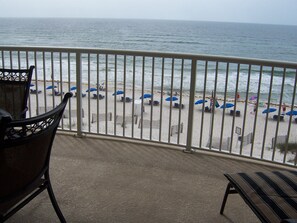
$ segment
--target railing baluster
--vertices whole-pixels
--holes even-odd
[[[54,69],[54,65],[53,52],[51,52],[51,77],[52,87],[53,85],[52,89],[52,93],[53,97],[52,98],[52,103],[53,101],[52,107],[51,109],[55,107],[55,90],[54,86],[55,86],[54,80],[55,76]],[[59,89],[59,86],[56,87]]]
[[[182,97],[183,93],[183,86],[184,70],[184,59],[182,59],[181,64],[181,70],[180,87],[180,92],[179,90],[180,100],[179,114],[178,121],[178,133],[177,144],[180,144],[180,140],[181,126],[181,112],[182,114],[181,110],[183,105]],[[194,99],[195,101],[195,92],[196,94],[195,88],[193,89],[194,95]],[[193,117],[194,118],[194,107],[193,105]],[[192,146],[192,141],[191,143],[191,148]],[[197,75],[195,72],[195,76]],[[193,104],[194,105],[194,101],[193,103]],[[191,103],[190,101],[189,103]],[[196,62],[197,64],[197,61]],[[196,84],[195,85],[196,87]],[[192,119],[193,120],[195,119]],[[193,129],[192,130],[193,132]]]
[[[209,61],[205,61],[204,72],[204,81],[203,96],[202,113],[201,118],[201,122],[200,135],[199,148],[203,147],[202,146],[203,134],[204,130],[203,126],[204,128],[204,120],[205,106],[206,90],[207,78],[208,62]]]
[[[152,130],[153,114],[153,103],[154,95],[153,97],[154,93],[153,95],[154,91],[153,93],[154,89],[154,71],[155,61],[155,57],[153,57],[152,60],[152,73],[151,88],[151,95],[152,95],[151,99],[151,103],[150,108],[151,109],[150,114],[150,140],[152,140]]]
[[[38,52],[34,51],[34,61],[35,67],[34,71],[35,77],[35,86],[36,92],[40,91],[39,90],[38,79],[37,73],[38,69],[39,65],[38,67],[37,58],[37,53]],[[36,110],[35,110],[38,115],[39,113],[39,96],[38,96],[39,94],[37,92],[36,96],[35,99],[36,97],[35,101],[36,99]]]
[[[163,100],[164,84],[164,69],[165,59],[166,58],[162,57],[161,74],[161,90],[160,107],[160,122],[159,135],[159,139],[160,143],[162,140],[162,126],[163,118],[162,120],[163,114]]]
[[[77,106],[76,110],[77,114],[77,135],[78,137],[82,137],[82,96],[82,60],[82,56],[80,52],[77,52],[76,55],[76,74],[77,92],[77,96],[76,98],[77,102]]]
[[[5,51],[1,50],[2,63],[2,67],[5,68],[5,61],[4,56],[4,52]]]
[[[144,93],[144,89],[145,73],[145,56],[143,56],[142,59],[142,80],[141,93],[142,97]],[[143,122],[144,124],[143,119],[143,111],[144,107],[143,100],[141,100],[141,126],[140,135],[140,139],[143,139]]]
[[[253,127],[253,133],[251,149],[253,152],[254,147],[254,143],[257,123],[258,109],[260,97],[261,84],[262,80],[263,66],[260,66],[260,72],[258,84],[257,95],[256,107],[255,116]],[[263,150],[262,151],[263,153]]]
[[[99,87],[101,86],[100,83],[100,79],[99,74],[100,74],[99,70],[100,72],[99,62],[100,62],[99,58],[99,54],[97,52],[96,56],[97,62],[96,70],[96,74],[97,86],[96,84],[97,92],[96,109],[96,120],[97,120],[96,124],[97,130],[97,134],[99,133],[100,121],[100,117],[99,119],[100,115],[99,108],[100,104],[99,95],[100,91]],[[105,119],[107,119],[107,114],[105,114]]]
[[[268,123],[268,113],[266,114],[265,123],[264,132],[263,136],[262,145],[261,155],[261,159],[263,159],[264,153],[265,144],[266,140],[266,136]],[[270,79],[270,87],[268,96],[267,109],[271,108],[270,107],[271,95],[272,91],[272,87],[274,75],[274,67],[272,67]],[[258,106],[256,106],[257,108],[258,111]],[[259,101],[258,99],[257,101]]]
[[[42,53],[43,69],[43,82],[44,88],[43,86],[44,97],[44,101],[45,111],[47,111],[47,104],[46,89],[46,66],[45,59],[46,61],[45,55],[46,57],[44,50]]]
[[[114,135],[116,135],[116,131],[117,127],[116,125],[117,109],[117,105],[116,101],[117,97],[116,91],[118,90],[117,87],[117,55],[115,55],[114,58],[114,67],[115,65],[114,70],[114,94],[115,92],[114,99],[114,118],[115,116],[114,121],[115,119],[114,124]],[[124,92],[124,99],[126,95],[126,92]]]
[[[108,54],[106,54],[105,57],[105,113],[107,116],[108,110]],[[108,121],[106,117],[105,122],[105,134],[108,134]],[[115,120],[115,115],[114,113],[114,119],[112,120]]]
[[[286,75],[286,68],[283,69],[282,82],[281,91],[280,95],[279,104],[278,117],[275,133],[275,140],[272,156],[272,161],[276,160],[275,159],[275,154],[276,150],[277,140],[278,133],[280,120],[281,110],[283,98],[283,94],[285,81]],[[289,137],[288,135],[287,137]]]
[[[240,142],[240,151],[242,151],[243,145],[243,138],[245,134],[245,129],[247,114],[247,108],[249,96],[249,92],[250,88],[249,89],[250,83],[251,70],[251,66],[249,63],[248,69],[248,73],[246,91],[245,101],[244,112],[244,116],[242,126],[242,132],[241,134],[242,138]],[[251,155],[252,153],[252,149],[250,152],[250,156],[253,156]],[[256,133],[252,133],[253,135]]]
[[[123,106],[123,137],[125,137],[126,119],[125,121],[126,113],[126,103],[124,103]],[[124,80],[123,80],[124,82],[124,92],[126,92],[126,55],[124,55],[123,67],[124,71],[123,73],[124,77],[123,76]],[[133,116],[132,118],[132,126],[133,124]],[[134,101],[134,98],[131,99]]]
[[[288,136],[286,140],[286,147],[284,153],[283,163],[285,163],[287,157],[288,149],[288,145],[289,137],[291,129],[292,119],[293,116],[291,114],[289,118],[289,123],[288,127],[287,136]],[[293,111],[294,107],[294,105],[296,94],[297,78],[297,70],[296,70],[294,85],[293,91],[292,100],[290,108],[290,111]],[[293,165],[296,165],[297,159],[295,159],[295,164]]]
[[[90,119],[91,113],[91,106],[90,102],[91,94],[90,87],[91,89],[90,78],[91,80],[90,75],[90,69],[91,71],[90,64],[90,58],[91,56],[89,52],[88,55],[87,69],[88,81],[88,129],[90,133],[91,129],[91,123]],[[81,95],[77,95],[77,96],[82,97],[83,92],[82,91]]]
[[[174,72],[175,62],[174,58],[172,58],[171,63],[171,82],[170,86],[171,90],[170,91],[170,109],[169,118],[168,135],[168,143],[172,142],[171,141],[171,130],[172,124],[171,126],[172,117],[172,113],[173,97],[173,88],[174,76]]]
[[[12,55],[12,51],[9,51],[10,57],[10,68],[13,69],[13,62]]]
[[[211,96],[213,101],[212,102],[211,111],[211,115],[210,122],[211,120],[210,128],[209,145],[210,151],[212,148],[213,131],[214,123],[214,118],[216,99],[217,84],[218,72],[219,63],[217,60],[216,62],[215,76],[214,91],[212,92],[212,96]],[[231,151],[231,148],[230,149]]]
[[[222,122],[221,127],[220,141],[219,150],[220,152],[222,149],[223,136],[224,130],[225,116],[225,112],[226,108],[227,107],[223,108]],[[228,84],[229,70],[229,63],[227,63],[226,72],[225,89],[224,96],[224,100],[223,105],[226,105],[227,92],[228,88]]]
[[[234,110],[232,124],[231,132],[230,147],[230,152],[232,149],[233,141],[235,125],[235,119],[237,103],[238,87],[239,82],[239,78],[241,66],[240,62],[237,67],[236,84],[234,99]],[[240,154],[241,156],[242,152],[240,149]]]
[[[135,103],[134,105],[135,101],[134,99],[135,97],[135,71],[136,73],[135,69],[136,65],[135,63],[136,63],[135,59],[136,61],[136,56],[133,56],[133,60],[132,65],[133,63],[132,72],[133,77],[132,84],[132,96],[133,100],[132,105],[132,116],[134,119],[135,113]],[[131,137],[134,138],[134,125],[132,125],[131,133]],[[141,110],[142,112],[142,107]]]
[[[71,87],[71,74],[70,59],[70,52],[67,53],[67,57],[68,73],[68,89],[72,88]],[[72,123],[71,114],[69,111],[69,129],[71,132],[72,128]],[[71,101],[73,100],[69,100],[68,104],[68,108],[70,112],[71,110],[71,106],[72,108],[71,103],[72,105]]]
[[[185,152],[191,152],[192,150],[192,144],[193,128],[194,112],[195,94],[196,84],[197,66],[197,61],[196,59],[192,59],[191,64],[191,76],[190,89],[189,108],[188,124],[187,133],[187,139]]]

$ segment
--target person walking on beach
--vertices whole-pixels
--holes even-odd
[[[286,112],[286,105],[287,104],[283,103],[282,108],[282,114],[285,114]]]
[[[249,113],[253,114],[256,114],[257,108],[257,104],[255,103],[253,107],[253,111]]]

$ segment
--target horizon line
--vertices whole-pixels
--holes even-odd
[[[0,19],[92,19],[111,20],[138,20],[157,21],[171,21],[182,22],[201,22],[220,23],[227,23],[244,24],[263,25],[270,25],[289,26],[297,26],[297,24],[293,24],[273,23],[266,23],[237,21],[227,21],[207,20],[197,20],[185,19],[159,18],[112,18],[104,17],[106,18],[98,17],[51,17],[43,16],[45,17],[39,16],[35,16],[37,17],[31,16],[13,16],[9,17],[0,15]]]

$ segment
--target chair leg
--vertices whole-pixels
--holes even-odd
[[[227,199],[230,192],[231,187],[232,187],[231,183],[228,183],[225,193],[221,207],[220,212],[221,216],[222,215],[224,210]]]
[[[45,173],[46,178],[48,181],[47,190],[51,201],[57,215],[61,223],[66,223],[66,221],[59,207],[57,202],[53,191],[52,188],[50,180],[49,175],[48,173]]]

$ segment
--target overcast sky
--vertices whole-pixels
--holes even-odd
[[[153,19],[193,20],[210,21],[220,21],[254,23],[277,24],[297,25],[297,0],[0,0],[1,13],[0,17],[71,17],[94,18],[130,18]]]

